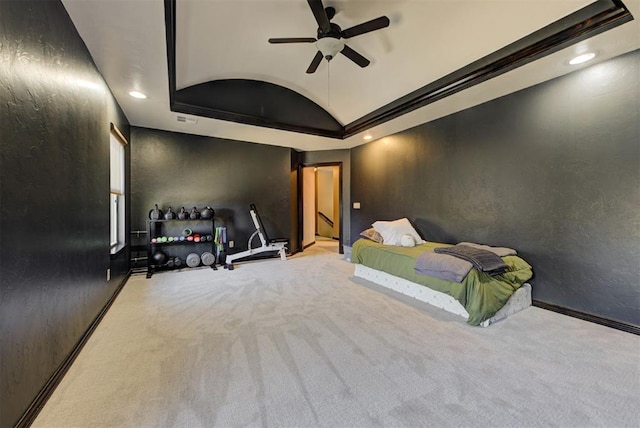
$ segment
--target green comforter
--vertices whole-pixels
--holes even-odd
[[[501,258],[509,267],[505,273],[495,276],[491,276],[473,268],[461,283],[452,282],[416,273],[414,269],[416,258],[425,251],[432,251],[439,247],[448,247],[452,245],[430,242],[412,247],[401,247],[384,245],[365,239],[359,239],[352,247],[351,261],[393,275],[447,294],[459,301],[469,314],[468,323],[472,325],[478,325],[493,316],[499,309],[503,307],[511,295],[524,283],[532,277],[532,267],[518,256],[508,256]]]

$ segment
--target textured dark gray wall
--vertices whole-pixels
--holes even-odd
[[[351,183],[351,173],[350,150],[345,149],[343,150],[334,150],[310,151],[302,153],[302,163],[306,165],[325,163],[341,162],[343,167],[342,176],[342,192],[343,216],[342,220],[343,240],[343,245],[350,245],[351,225],[350,205]]]
[[[149,211],[156,204],[165,209],[170,206],[174,209],[211,206],[216,210],[216,226],[226,225],[229,239],[235,240],[237,249],[246,249],[248,237],[255,231],[249,212],[249,204],[255,203],[270,238],[289,238],[291,231],[291,180],[292,154],[289,148],[235,141],[141,128],[132,127],[132,229],[145,229]]]
[[[514,247],[534,268],[533,299],[639,326],[640,320],[640,127],[640,51],[631,53],[380,140],[352,149],[352,200],[362,202],[362,209],[352,211],[352,240],[375,220],[388,220],[406,216],[415,222],[426,239],[444,242],[470,241]]]
[[[0,228],[0,338],[0,426],[13,426],[51,376],[65,359],[115,291],[128,270],[128,255],[126,251],[111,261],[109,247],[109,126],[112,121],[127,135],[128,123],[111,96],[60,1],[4,1],[0,3]],[[106,268],[114,268],[111,282],[106,282]]]

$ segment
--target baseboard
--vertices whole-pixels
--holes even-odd
[[[316,242],[314,241],[310,243],[304,246],[303,245],[303,250],[308,248],[315,244]]]
[[[535,299],[531,301],[533,306],[548,310],[583,320],[619,330],[637,335],[640,335],[640,327],[622,322],[606,318],[596,315],[579,311],[572,309],[544,302]]]
[[[15,426],[17,428],[29,427],[34,421],[69,369],[115,300],[131,275],[130,270],[105,305],[76,344],[70,353],[67,357],[56,370],[29,406]]]
[[[297,250],[293,250],[287,253],[287,256],[292,256],[300,252],[301,250],[299,249],[295,249]]]

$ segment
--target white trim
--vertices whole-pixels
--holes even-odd
[[[460,316],[465,319],[468,319],[469,315],[465,308],[453,297],[441,292],[431,289],[427,287],[360,264],[355,264],[354,276],[368,280],[386,288],[390,289],[405,295]],[[531,284],[525,283],[511,296],[503,308],[502,308],[492,317],[480,324],[482,327],[486,327],[528,307],[531,306]]]

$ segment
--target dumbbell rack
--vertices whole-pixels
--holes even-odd
[[[161,243],[156,242],[152,242],[152,239],[160,236],[175,237],[183,236],[184,229],[191,229],[194,234],[199,234],[203,236],[210,235],[215,236],[214,219],[181,220],[177,219],[167,220],[163,219],[161,220],[147,220],[147,273],[146,277],[150,278],[154,272],[187,268],[186,264],[179,266],[158,265],[154,263],[153,255],[156,251],[161,250],[170,258],[178,257],[185,262],[188,253],[196,253],[199,255],[205,252],[210,252],[215,255],[214,241],[205,241],[197,242],[185,240]],[[215,263],[210,267],[215,270],[217,269]]]

